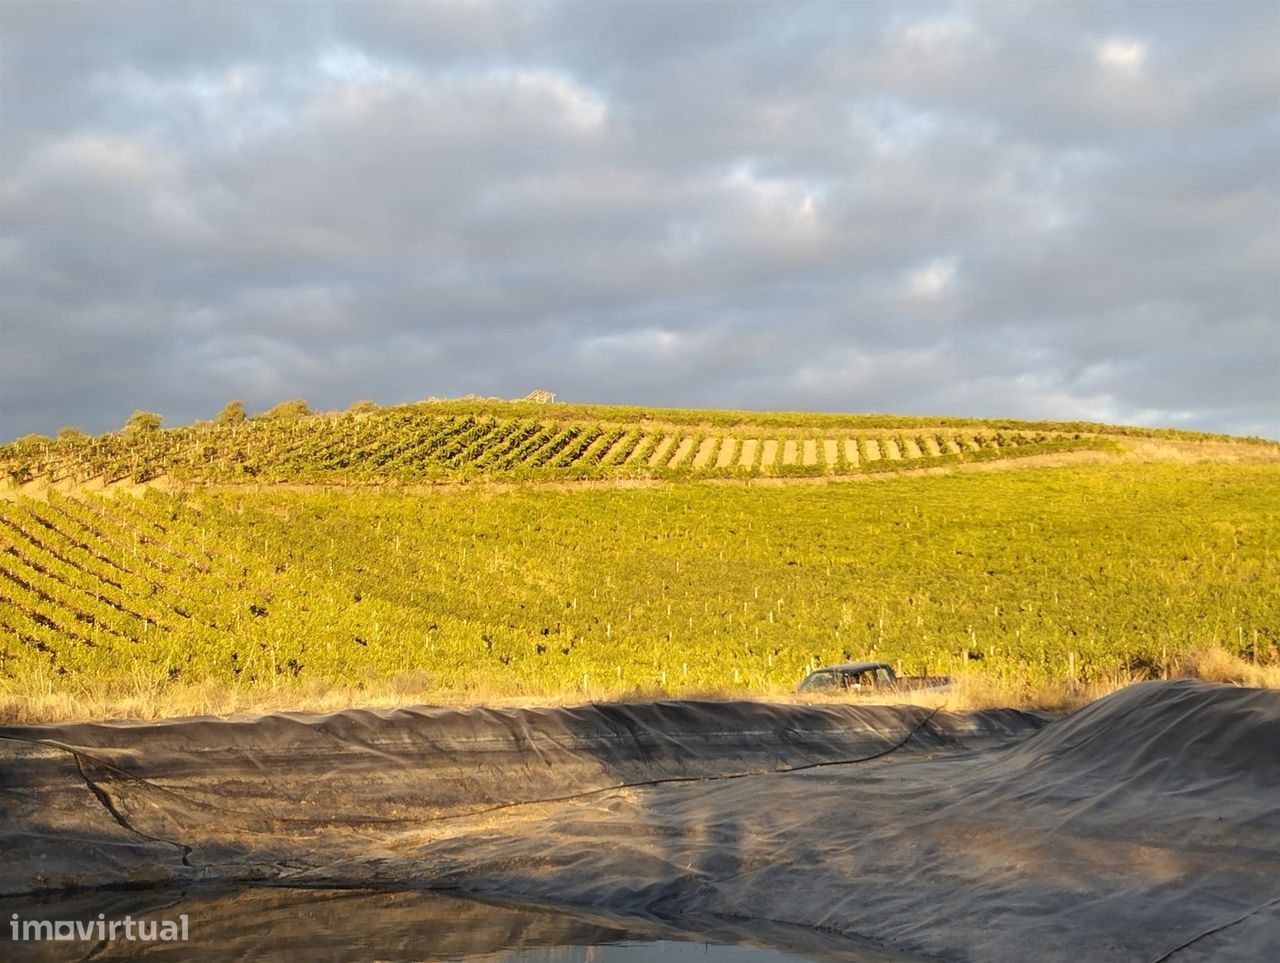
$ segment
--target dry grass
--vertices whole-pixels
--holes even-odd
[[[1219,647],[1213,647],[1192,652],[1180,657],[1175,665],[1175,674],[1181,677],[1188,677],[1252,688],[1280,688],[1280,665],[1260,665],[1240,658]]]
[[[128,678],[95,684],[69,686],[51,673],[18,684],[0,679],[0,724],[29,724],[97,720],[142,721],[195,716],[254,716],[287,711],[332,712],[356,707],[382,709],[426,705],[457,707],[482,706],[546,706],[577,705],[592,701],[635,701],[671,698],[670,692],[636,689],[623,693],[585,693],[579,689],[530,693],[478,686],[454,689],[439,689],[425,672],[407,672],[393,678],[339,686],[282,682],[276,686],[234,686],[213,682],[196,684],[173,682],[140,670]],[[681,693],[681,697],[726,698],[728,693]]]
[[[434,687],[429,676],[420,672],[405,673],[390,680],[334,687],[288,684],[273,687],[236,687],[213,683],[196,685],[173,682],[140,669],[131,676],[113,683],[69,688],[52,673],[19,685],[0,682],[0,724],[28,724],[96,720],[150,720],[195,716],[251,716],[288,711],[331,712],[355,707],[385,709],[415,705],[524,707],[577,705],[592,701],[640,701],[670,699],[758,699],[767,701],[812,703],[849,701],[849,697],[801,696],[787,688],[753,691],[732,689],[671,692],[658,689],[637,689],[596,693],[577,690],[537,693],[523,693],[477,687],[447,691]],[[1068,712],[1146,677],[1122,674],[1086,682],[1059,680],[1042,684],[990,676],[974,670],[955,679],[951,689],[943,693],[909,693],[886,699],[853,697],[860,702],[886,701],[938,707],[955,711],[1008,708],[1054,712]],[[1241,686],[1280,689],[1280,666],[1255,665],[1217,647],[1182,655],[1170,668],[1170,675]]]
[[[1059,713],[1071,711],[1128,685],[1143,680],[1140,676],[1119,676],[1085,682],[1071,682],[1065,679],[1036,685],[1025,680],[1009,680],[973,671],[954,678],[951,687],[945,691],[906,692],[889,695],[783,695],[780,701],[815,703],[854,701],[863,704],[910,704],[955,711],[973,711],[996,708],[1009,708]]]
[[[974,671],[956,677],[950,690],[942,693],[909,693],[890,700],[959,711],[998,708],[1011,708],[1059,713],[1071,711],[1134,683],[1148,680],[1150,676],[1140,673],[1118,673],[1086,681],[1062,679],[1033,684],[1027,680],[1002,678]],[[1187,678],[1245,687],[1280,689],[1280,666],[1258,665],[1242,659],[1219,647],[1211,647],[1180,655],[1169,667],[1168,678]]]
[[[1143,681],[1145,677],[1120,675],[1086,682],[1063,680],[1034,684],[1025,681],[996,678],[975,672],[956,678],[950,691],[936,694],[926,692],[909,695],[905,701],[957,711],[967,711],[997,708],[1010,708],[1058,713],[1071,711],[1136,682]]]

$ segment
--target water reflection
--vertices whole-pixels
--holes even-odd
[[[670,940],[630,941],[617,944],[547,948],[525,948],[492,954],[462,957],[470,963],[481,960],[485,963],[584,963],[661,963],[686,961],[704,963],[791,963],[812,959],[775,949],[739,944],[720,944]]]
[[[0,899],[0,958],[32,961],[78,959],[219,960],[463,960],[475,963],[637,963],[696,960],[708,963],[788,963],[812,960],[846,960],[870,963],[904,958],[803,928],[721,920],[675,922],[589,911],[480,900],[435,891],[272,888],[100,891],[68,895]],[[179,921],[185,916],[187,942],[127,941],[118,928],[116,939],[22,940],[22,934],[48,933],[35,924],[76,921],[87,930],[101,921]]]

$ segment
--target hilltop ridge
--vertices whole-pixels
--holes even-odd
[[[830,414],[651,408],[465,399],[304,414],[306,403],[285,403],[266,415],[225,423],[209,421],[164,430],[156,425],[94,436],[72,433],[56,440],[32,435],[0,447],[0,470],[6,492],[32,494],[49,487],[67,490],[167,481],[178,484],[295,483],[326,484],[426,484],[485,481],[543,481],[854,476],[1076,452],[1119,453],[1122,444],[1231,445],[1234,460],[1280,460],[1280,446],[1269,441],[1182,431],[1089,423],[854,414]]]

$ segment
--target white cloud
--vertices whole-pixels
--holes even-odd
[[[596,131],[606,123],[609,105],[601,94],[575,81],[566,74],[544,69],[518,68],[451,70],[422,72],[373,60],[359,50],[341,47],[328,49],[316,62],[315,70],[321,82],[314,89],[309,109],[318,116],[340,112],[355,117],[402,96],[418,103],[437,115],[445,113],[456,118],[469,113],[485,122],[497,122],[514,114],[552,122],[578,132]]]
[[[218,69],[189,71],[173,75],[161,75],[143,70],[133,64],[122,64],[100,73],[91,79],[91,87],[101,91],[118,108],[146,118],[149,128],[158,136],[172,136],[180,130],[179,140],[200,140],[221,145],[225,142],[236,143],[268,134],[288,125],[292,106],[280,99],[286,86],[284,73],[274,67],[237,61]]]
[[[76,133],[51,141],[35,159],[31,168],[44,171],[55,170],[87,175],[91,177],[144,181],[167,176],[173,169],[173,159],[169,154],[140,139],[117,135],[106,135],[94,133]]]
[[[173,104],[184,103],[188,106],[200,103],[211,104],[239,98],[260,96],[264,92],[267,76],[265,68],[260,65],[237,62],[211,72],[194,72],[177,76],[157,76],[143,71],[132,65],[121,65],[97,77],[94,82],[115,95],[153,108]]]
[[[1146,58],[1146,44],[1140,41],[1111,38],[1098,44],[1094,53],[1099,63],[1120,73],[1134,75],[1140,73]]]
[[[818,214],[818,204],[821,198],[822,188],[799,178],[763,177],[757,174],[751,163],[738,163],[722,180],[722,185],[733,195],[747,200],[758,212],[790,219],[795,227],[812,223]]]
[[[645,328],[586,339],[579,348],[580,355],[594,362],[613,360],[658,360],[675,358],[680,352],[684,340],[678,332],[657,328]]]
[[[909,294],[919,299],[935,299],[940,297],[952,286],[955,275],[955,264],[949,260],[935,259],[927,264],[907,273],[906,282]]]
[[[346,85],[365,86],[383,86],[393,81],[402,72],[394,71],[388,63],[376,61],[363,51],[349,46],[334,46],[321,51],[316,60],[316,69],[320,75],[332,81]]]
[[[914,108],[892,100],[882,98],[859,104],[853,111],[853,124],[880,155],[892,155],[911,151],[927,143],[939,131],[939,118],[935,112]]]
[[[793,387],[802,395],[825,401],[869,394],[887,393],[896,385],[941,383],[948,380],[952,366],[943,352],[933,347],[897,350],[861,350],[854,348],[833,351],[830,357],[818,363],[799,366],[789,380]]]
[[[966,19],[949,17],[924,19],[908,24],[896,32],[893,38],[895,45],[905,53],[918,53],[937,54],[955,50],[962,46],[974,33],[974,25]]]
[[[890,409],[926,407],[939,413],[1194,419],[1187,424],[1276,435],[1274,339],[1277,61],[1278,23],[1257,4],[1098,7],[1042,5],[1032,13],[1005,5],[748,4],[740,18],[642,3],[598,16],[585,4],[415,4],[340,4],[303,17],[289,5],[219,4],[196,20],[165,4],[115,6],[100,15],[13,19],[2,59],[0,313],[10,319],[0,360],[0,437],[53,427],[145,403],[175,418],[216,411],[228,393],[306,397],[325,408],[382,387],[384,400],[471,391],[514,394],[532,378],[579,400]],[[224,345],[212,386],[181,335],[254,334],[279,340]],[[940,387],[954,370],[968,372],[964,391]],[[1040,351],[1010,356],[1011,339]],[[1138,311],[1157,291],[1164,310]],[[1018,389],[1023,371],[1044,376]]]
[[[532,98],[551,104],[573,126],[585,130],[600,127],[607,118],[607,106],[603,97],[562,74],[543,70],[519,70],[498,75]]]

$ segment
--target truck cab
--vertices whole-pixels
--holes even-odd
[[[894,670],[885,662],[857,662],[820,667],[809,673],[799,684],[797,691],[869,691],[894,688],[896,681]]]

